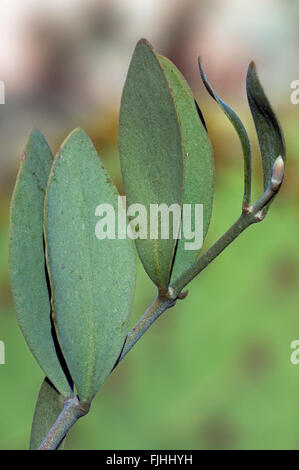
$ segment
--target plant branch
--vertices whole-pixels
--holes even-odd
[[[190,282],[202,271],[233,241],[248,227],[253,223],[258,221],[254,219],[251,213],[247,213],[243,212],[237,221],[216,241],[214,245],[209,248],[193,265],[170,286],[175,293],[179,294],[184,287]]]
[[[193,265],[170,286],[175,296],[178,296],[184,287],[190,282],[228,246],[233,241],[247,228],[252,224],[263,220],[264,218],[263,210],[275,196],[281,187],[284,175],[284,161],[280,155],[274,162],[272,172],[272,177],[269,185],[259,200],[253,205],[244,204],[242,213],[238,220],[228,229],[226,233],[219,238],[214,245],[207,250]]]
[[[73,397],[64,401],[64,407],[48,434],[41,444],[38,450],[56,450],[70,429],[76,422],[79,418],[87,414],[89,410],[90,404],[88,403],[80,403],[77,397]]]
[[[158,295],[156,299],[130,331],[127,336],[125,341],[124,346],[119,358],[114,367],[115,368],[118,364],[128,353],[148,329],[160,316],[163,313],[168,309],[174,306],[176,302],[176,300],[165,297],[161,297]]]

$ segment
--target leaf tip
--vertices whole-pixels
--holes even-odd
[[[76,127],[70,132],[61,145],[55,157],[60,156],[62,149],[68,144],[74,140],[78,139],[82,137],[88,137],[86,132],[80,127]]]
[[[42,135],[42,133],[37,127],[33,127],[29,135],[31,136],[35,135],[40,136]]]
[[[205,73],[203,69],[202,58],[201,56],[198,56],[198,65],[201,77],[202,77],[203,80],[205,76]]]
[[[154,47],[153,46],[148,39],[144,38],[140,38],[137,43],[136,48],[139,46],[143,46],[144,45],[146,46],[153,51],[154,51]]]
[[[219,102],[219,98],[217,94],[214,91],[210,83],[207,75],[204,70],[202,63],[201,57],[199,55],[198,60],[198,64],[201,77],[203,83],[207,91],[213,99]]]
[[[253,78],[258,79],[257,70],[257,68],[255,62],[252,60],[249,64],[247,74],[247,84],[250,78],[251,77],[255,77]]]
[[[30,131],[27,142],[27,148],[31,142],[37,139],[41,140],[45,140],[45,138],[41,131],[36,127],[35,127]]]
[[[149,41],[145,38],[143,37],[139,39],[138,43],[148,43]]]

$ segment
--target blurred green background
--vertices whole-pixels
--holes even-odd
[[[250,60],[255,60],[266,91],[281,121],[286,137],[288,164],[283,188],[264,222],[251,227],[191,284],[188,297],[163,315],[111,375],[96,397],[89,415],[77,423],[67,439],[67,449],[299,449],[299,367],[290,363],[290,343],[299,337],[299,256],[298,245],[299,223],[298,209],[299,141],[298,137],[299,107],[290,103],[291,81],[299,79],[298,56],[298,38],[299,4],[290,0],[257,1],[213,0],[209,2],[188,0],[138,1],[131,0],[43,2],[43,9],[37,1],[4,0],[0,6],[0,29],[3,40],[0,46],[0,79],[5,82],[6,104],[0,106],[0,339],[5,343],[6,365],[0,365],[0,449],[27,449],[35,402],[43,376],[28,349],[17,325],[9,287],[7,253],[9,204],[21,153],[31,128],[36,125],[44,132],[55,151],[68,132],[77,125],[83,127],[94,141],[107,168],[121,191],[122,187],[117,150],[117,124],[120,95],[134,45],[140,37],[147,37],[160,52],[170,57],[187,77],[203,111],[215,151],[216,177],[215,202],[211,226],[206,243],[207,247],[230,226],[239,214],[243,187],[243,165],[240,146],[232,127],[201,85],[196,63],[197,55],[201,55],[209,78],[221,96],[236,109],[247,128],[253,145],[255,182],[254,196],[260,196],[262,184],[258,147],[245,93],[246,69]],[[138,277],[132,326],[155,297],[155,291],[139,263]]]

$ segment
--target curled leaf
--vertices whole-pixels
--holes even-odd
[[[271,184],[271,180],[274,162],[280,156],[285,162],[286,153],[283,133],[279,122],[272,108],[259,80],[256,69],[255,64],[251,62],[248,69],[247,76],[247,92],[248,100],[258,137],[262,161],[264,188],[265,190]]]
[[[202,80],[207,90],[212,97],[220,106],[232,124],[236,131],[239,137],[241,144],[243,152],[244,162],[244,193],[243,204],[250,204],[251,192],[251,176],[252,170],[251,151],[249,139],[245,128],[240,119],[233,109],[232,109],[220,98],[212,87],[204,70],[201,61],[200,56],[198,60],[199,68]]]

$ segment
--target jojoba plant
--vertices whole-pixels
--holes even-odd
[[[37,130],[32,131],[22,158],[11,206],[10,235],[10,269],[12,290],[19,324],[30,349],[45,374],[36,405],[31,434],[30,449],[62,449],[66,434],[79,418],[88,413],[92,400],[105,380],[155,320],[187,295],[185,287],[247,227],[263,220],[283,181],[285,154],[284,138],[278,121],[260,83],[253,62],[249,66],[247,77],[247,96],[259,140],[265,191],[255,203],[251,202],[251,150],[246,130],[236,113],[215,93],[199,61],[200,75],[207,90],[220,106],[238,134],[244,155],[244,192],[240,217],[203,255],[199,250],[185,250],[185,235],[165,238],[159,233],[156,238],[135,236],[137,251],[145,270],[157,288],[157,298],[132,329],[128,332],[128,323],[134,295],[136,270],[133,242],[130,237],[120,236],[98,239],[95,235],[96,208],[101,204],[109,205],[115,209],[118,218],[126,218],[126,212],[119,209],[117,190],[109,178],[90,139],[82,130],[76,129],[66,138],[55,158],[42,134]],[[202,114],[184,77],[168,59],[157,54],[147,40],[138,41],[132,58],[122,96],[119,123],[119,149],[127,202],[131,205],[138,204],[149,210],[152,204],[181,207],[180,222],[183,218],[186,205],[203,204],[202,233],[206,237],[212,212],[214,173],[212,148]]]

